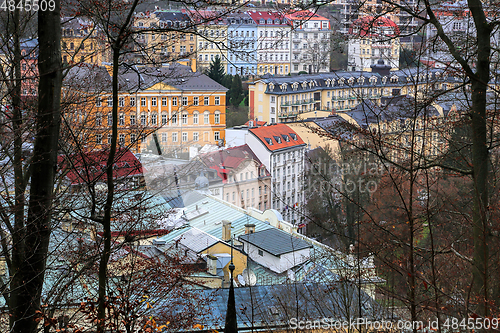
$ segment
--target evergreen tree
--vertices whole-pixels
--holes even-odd
[[[207,74],[207,75],[215,81],[221,84],[223,84],[224,76],[225,78],[225,73],[221,60],[219,56],[216,56],[212,62],[210,64],[210,68]]]
[[[233,76],[232,83],[231,85],[229,99],[230,97],[230,104],[234,105],[235,106],[239,106],[244,97],[241,78],[238,74],[237,74]]]

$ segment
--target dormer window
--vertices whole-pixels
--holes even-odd
[[[281,144],[282,143],[281,138],[280,136],[273,136],[273,137],[278,144]]]
[[[391,83],[397,83],[398,81],[398,77],[395,75],[391,77]]]
[[[290,140],[289,136],[284,134],[281,135],[283,139],[285,142],[289,142]]]
[[[342,86],[344,85],[345,79],[343,78],[342,77],[339,81],[339,85]]]
[[[301,84],[303,89],[306,89],[307,87],[307,82],[305,81]]]
[[[260,19],[259,22],[259,24],[265,24],[265,20],[264,19]]]
[[[268,19],[267,22],[268,25],[272,25],[273,21],[270,19]]]
[[[264,137],[266,138],[264,138],[268,145],[273,145],[272,139],[270,138]]]
[[[273,83],[269,83],[268,87],[269,91],[273,91],[274,89],[274,84]]]
[[[355,81],[354,77],[352,77],[348,79],[348,85],[353,85],[354,83],[354,79]]]
[[[369,79],[369,80],[372,85],[376,85],[377,81],[377,77],[373,76]]]
[[[276,24],[280,24],[280,20],[278,19],[277,19],[273,22]]]
[[[382,79],[382,84],[386,84],[387,80],[387,78],[385,75]]]
[[[294,140],[296,141],[297,139],[297,135],[294,133],[289,133],[290,137]]]

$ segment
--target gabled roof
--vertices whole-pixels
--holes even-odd
[[[253,233],[240,236],[239,240],[247,242],[263,250],[276,256],[313,247],[310,243],[298,238],[296,238],[292,235],[275,228],[268,229]]]
[[[282,123],[272,125],[254,128],[249,129],[249,132],[256,136],[269,151],[277,151],[279,150],[302,145],[305,145],[304,141],[288,126]]]
[[[191,229],[179,236],[174,239],[174,242],[177,242],[182,245],[198,254],[216,244],[222,241],[221,240],[197,228],[193,227]]]
[[[58,166],[60,171],[67,174],[66,175],[73,185],[89,183],[102,182],[106,182],[106,165],[109,154],[109,150],[100,150],[79,154],[74,154],[67,157],[63,156],[58,156]],[[119,148],[116,153],[115,162],[113,169],[113,178],[117,179],[129,177],[137,175],[141,175],[143,171],[142,166],[138,159],[127,148]]]
[[[244,162],[252,160],[256,162],[259,167],[263,166],[262,162],[258,158],[253,152],[248,145],[245,145],[233,147],[205,154],[201,156],[203,163],[208,167],[217,171],[220,178],[224,180],[227,179],[227,174],[236,169]],[[266,175],[271,175],[268,173],[266,169]]]

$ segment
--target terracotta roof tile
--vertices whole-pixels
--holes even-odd
[[[265,145],[267,149],[271,151],[275,151],[286,148],[290,147],[294,147],[300,145],[304,145],[305,143],[295,131],[288,126],[283,123],[278,124],[249,129],[249,131],[254,135]]]

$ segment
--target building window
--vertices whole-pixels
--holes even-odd
[[[167,142],[168,137],[167,134],[168,133],[162,133],[161,136],[161,142],[163,142],[163,143]]]
[[[215,105],[220,105],[220,97],[216,96],[215,99]]]
[[[111,113],[109,113],[107,117],[107,124],[108,126],[112,126],[113,124],[113,117]]]
[[[182,124],[188,124],[188,114],[182,114]]]
[[[193,132],[193,141],[196,142],[199,140],[199,133],[197,132]]]
[[[102,145],[102,134],[97,134],[96,139],[96,143],[100,145],[101,143]]]
[[[101,97],[97,97],[96,100],[96,105],[97,107],[101,107],[102,105],[102,99]]]
[[[215,141],[219,141],[220,139],[220,133],[219,131],[215,131],[214,134],[214,139]]]
[[[141,106],[144,106],[142,107],[146,106],[146,98],[145,97],[141,97]]]
[[[153,125],[157,125],[157,114],[153,113],[151,116],[151,124]]]
[[[214,116],[214,123],[216,124],[220,124],[220,113],[215,113]]]
[[[167,106],[167,98],[166,97],[162,97],[162,106]]]
[[[177,124],[177,114],[173,114],[175,115],[172,115],[171,123],[173,124]]]
[[[141,125],[144,126],[146,125],[146,116],[145,114],[141,114],[140,118],[141,120]]]
[[[186,132],[182,132],[182,142],[187,142],[188,140],[188,133]]]
[[[107,143],[110,144],[111,144],[112,136],[112,134],[108,134],[107,137]]]
[[[162,114],[161,117],[162,121],[162,125],[166,125],[167,124],[167,120],[168,118],[166,114]]]
[[[194,97],[193,100],[193,105],[198,106],[199,104],[199,97]]]
[[[209,105],[209,97],[204,97],[204,105]]]
[[[124,107],[125,102],[124,97],[119,97],[119,107]]]
[[[120,114],[119,117],[119,124],[120,126],[124,126],[125,124],[125,116],[124,114]]]
[[[209,118],[209,113],[208,111],[204,113],[204,124],[208,124],[210,123]]]
[[[176,132],[172,133],[172,142],[178,142],[178,134],[179,133]]]
[[[194,113],[193,116],[193,124],[198,124],[198,120],[199,116],[198,113]]]
[[[125,143],[125,134],[119,134],[119,143],[120,145],[124,145]]]
[[[153,106],[157,106],[157,99],[156,97],[152,97],[151,100],[151,105]]]
[[[261,256],[263,256],[263,251],[259,249],[258,251],[258,255]]]
[[[130,137],[131,143],[135,143],[137,141],[136,134],[131,134]]]
[[[136,115],[130,115],[130,124],[131,126],[136,125]]]
[[[96,122],[95,120],[96,126],[101,126],[102,124],[102,116],[99,112],[96,116]]]
[[[129,103],[130,101],[130,106],[135,106],[136,104],[136,98],[134,97],[130,97]]]
[[[173,97],[172,100],[172,104],[173,106],[177,106],[177,97]]]
[[[188,97],[182,97],[182,106],[187,106],[188,104]]]
[[[108,107],[112,107],[113,105],[113,101],[112,97],[108,97],[107,100],[107,105]]]

